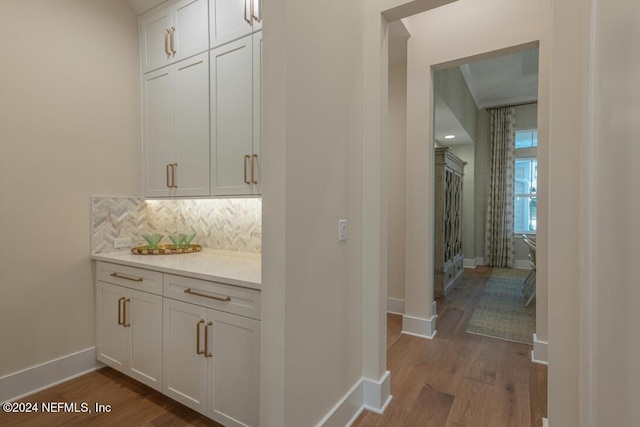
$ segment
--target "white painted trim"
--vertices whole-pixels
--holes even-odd
[[[465,259],[467,258],[463,259],[463,268],[476,268],[478,264],[477,262],[477,258]]]
[[[365,378],[363,378],[364,392],[363,408],[379,414],[383,414],[386,408],[392,400],[392,396],[390,392],[390,380],[391,376],[389,371],[385,371],[380,380],[376,381]]]
[[[397,299],[388,297],[387,300],[387,313],[398,314],[403,315],[405,312],[405,300],[403,299]]]
[[[486,265],[484,257],[476,257],[476,265],[479,266],[486,266]]]
[[[531,353],[531,358],[532,362],[545,365],[548,365],[548,342],[542,341],[537,339],[536,332],[533,335],[533,349]]]
[[[356,382],[351,388],[317,425],[317,427],[336,427],[351,426],[365,409],[379,414],[383,413],[393,398],[390,394],[390,372],[386,371],[378,381],[368,379],[363,377]]]
[[[543,417],[542,420],[542,426],[545,427],[549,427],[549,423],[547,418]]]
[[[515,265],[513,266],[517,269],[525,269],[530,270],[531,268],[531,261],[528,259],[524,260],[515,260]]]
[[[428,319],[419,318],[406,315],[403,315],[402,332],[404,334],[416,336],[429,339],[433,339],[436,334],[436,326],[435,322],[438,315],[433,315]]]
[[[91,347],[23,370],[0,377],[0,402],[13,401],[69,380],[105,366],[96,360],[96,351],[95,347]]]

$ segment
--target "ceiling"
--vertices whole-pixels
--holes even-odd
[[[464,64],[459,67],[478,109],[506,105],[537,101],[538,75],[538,48]],[[451,145],[466,144],[474,142],[443,99],[436,93],[434,97],[434,112],[435,118],[434,139],[442,145]],[[389,61],[390,65],[406,62],[407,58],[407,40],[410,35],[401,21],[397,21],[390,24],[389,29]],[[454,139],[445,139],[444,135],[455,135]]]
[[[484,108],[533,101],[537,101],[538,75],[538,48],[523,51],[512,54],[465,64],[459,67],[478,108]]]
[[[478,109],[537,101],[538,75],[538,48],[465,64],[459,67],[469,90]],[[434,139],[441,145],[446,146],[473,143],[467,132],[443,100],[436,93],[435,97],[435,112]],[[454,139],[445,139],[444,135],[455,135]]]

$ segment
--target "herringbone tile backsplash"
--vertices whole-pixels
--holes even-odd
[[[131,237],[134,246],[146,244],[141,234],[158,233],[165,235],[161,243],[170,243],[168,235],[195,231],[196,235],[192,242],[210,248],[244,252],[260,253],[262,233],[261,200],[257,198],[243,199],[209,199],[147,200],[135,198],[115,197],[92,197],[92,253],[101,253],[128,250],[130,249],[113,249],[113,238]]]

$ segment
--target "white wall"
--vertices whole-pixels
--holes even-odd
[[[593,389],[592,425],[635,426],[640,418],[640,371],[637,364],[640,359],[640,342],[637,337],[640,326],[640,291],[637,264],[640,257],[640,249],[637,243],[640,236],[640,201],[638,197],[640,178],[637,165],[640,153],[637,137],[640,133],[640,62],[637,52],[640,45],[640,4],[635,1],[606,2],[599,0],[595,2],[594,46],[592,98],[591,135],[590,159],[591,185],[590,200],[592,209],[590,231],[592,253],[583,278],[592,286],[591,307],[585,308],[591,312]]]
[[[0,247],[0,338],[0,376],[94,346],[94,299],[90,252],[90,194],[138,195],[140,186],[139,105],[137,19],[125,0],[0,1],[0,16],[4,17],[0,32],[0,39],[4,40],[0,84],[0,151],[0,227],[4,242]]]
[[[432,227],[433,173],[432,167],[433,157],[431,146],[433,90],[431,80],[431,67],[444,68],[487,57],[486,52],[512,53],[512,46],[525,45],[532,48],[538,40],[540,44],[540,74],[548,73],[548,56],[550,52],[550,37],[551,9],[549,3],[505,0],[489,0],[481,2],[470,0],[462,0],[407,19],[407,26],[412,35],[408,45],[407,155],[409,159],[407,181],[409,200],[407,211],[407,242],[406,301],[407,314],[421,318],[431,317],[433,240]],[[539,96],[543,107],[540,117],[541,133],[541,144],[546,144],[547,104],[549,85],[547,77],[541,76]],[[540,206],[546,206],[546,183],[544,175],[540,180]],[[538,287],[546,287],[546,266],[541,266]],[[545,292],[538,299],[538,306],[544,306]],[[546,224],[547,218],[542,211],[540,221]],[[537,315],[546,319],[546,312]],[[496,30],[500,30],[500,37],[496,37]],[[546,336],[546,325],[541,335]]]
[[[263,271],[262,302],[263,312],[261,424],[265,426],[315,426],[362,376],[361,208],[362,74],[362,1],[333,0],[322,2],[307,0],[273,0],[265,4],[264,17],[263,108]],[[338,221],[341,217],[349,220],[349,237],[346,243],[338,243]]]
[[[388,156],[389,160],[388,231],[388,273],[387,278],[388,288],[388,297],[393,299],[404,300],[405,294],[405,229],[406,182],[406,61],[389,65],[389,145]],[[404,48],[406,52],[406,39],[405,38]]]

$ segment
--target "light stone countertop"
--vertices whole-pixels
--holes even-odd
[[[202,248],[201,252],[173,255],[135,255],[128,251],[108,253],[93,254],[91,258],[98,261],[108,262],[151,270],[244,287],[254,289],[261,290],[261,254],[246,253]]]

